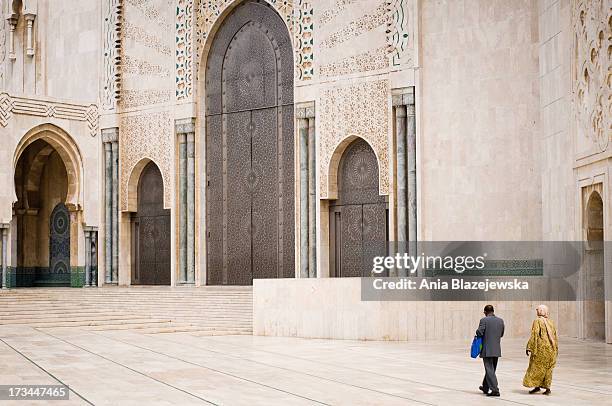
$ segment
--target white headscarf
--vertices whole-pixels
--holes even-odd
[[[546,327],[546,331],[549,339],[553,347],[556,347],[556,342],[552,331],[552,327],[550,324],[548,320],[549,314],[549,310],[547,306],[542,304],[543,305],[539,305],[536,309],[537,316],[543,321]]]

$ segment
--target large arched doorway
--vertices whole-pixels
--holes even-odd
[[[386,197],[379,195],[379,171],[376,155],[368,143],[362,139],[357,139],[346,148],[340,160],[337,179],[338,185],[338,198],[330,202],[329,216],[330,232],[330,277],[354,277],[371,276],[372,264],[372,257],[378,255],[385,255],[388,236],[388,218]]]
[[[15,271],[15,280],[10,284],[17,287],[34,286],[69,286],[71,270],[70,256],[71,252],[71,226],[70,213],[66,205],[69,183],[66,166],[62,158],[56,149],[43,139],[37,139],[27,145],[18,157],[15,169],[14,181],[17,200],[13,205],[17,234],[17,267]]]
[[[171,281],[170,240],[170,210],[164,209],[163,204],[164,189],[163,180],[160,170],[153,162],[149,162],[143,169],[138,182],[137,193],[137,211],[132,214],[132,248],[133,256],[131,278],[131,285],[170,285]]]
[[[586,296],[584,312],[584,337],[589,339],[600,340],[605,340],[605,322],[606,318],[605,309],[604,252],[604,231],[603,202],[601,196],[597,191],[593,191],[588,198],[585,215],[586,219],[586,235],[587,239],[585,256],[586,272],[584,278],[584,283],[586,290]]]
[[[266,2],[246,1],[236,7],[223,22],[215,36],[208,56],[206,70],[206,180],[207,284],[249,285],[254,278],[294,277],[294,155],[293,120],[293,64],[290,35],[281,17]]]

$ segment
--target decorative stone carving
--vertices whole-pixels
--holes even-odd
[[[573,0],[572,5],[572,22],[574,34],[573,49],[573,103],[578,125],[578,134],[591,140],[599,151],[605,151],[611,143],[612,135],[612,105],[610,93],[611,77],[610,47],[612,47],[612,9],[606,0]]]
[[[333,33],[320,42],[319,46],[322,48],[327,49],[335,47],[352,38],[372,30],[387,23],[388,17],[387,9],[385,3],[382,1],[380,5],[370,12],[366,13],[357,19],[349,23]]]
[[[106,0],[104,4],[104,20],[103,24],[104,34],[104,56],[103,60],[104,72],[104,80],[102,100],[102,105],[104,109],[111,110],[116,108],[116,102],[120,96],[120,84],[121,80],[119,66],[121,59],[121,26],[122,0]]]
[[[4,76],[4,63],[6,55],[6,45],[5,47],[6,40],[6,36],[5,19],[0,17],[0,86],[4,86],[3,82]]]
[[[321,26],[325,26],[331,21],[339,14],[345,10],[348,6],[359,1],[360,0],[337,0],[334,5],[330,8],[322,12],[318,20],[318,24]]]
[[[337,147],[344,139],[350,136],[358,136],[366,140],[373,148],[377,156],[379,167],[379,182],[381,194],[388,194],[389,180],[388,144],[390,91],[388,80],[378,80],[343,86],[327,88],[321,92],[321,105],[319,118],[321,139],[319,145],[319,153],[321,168],[319,175],[321,198],[328,198],[328,177],[331,158]]]
[[[320,65],[319,70],[319,75],[322,77],[330,77],[344,75],[359,72],[363,72],[381,69],[388,67],[388,48],[385,44],[384,46],[367,51],[341,60]]]
[[[175,38],[176,44],[175,61],[176,87],[175,92],[177,100],[185,100],[193,95],[194,80],[197,76],[199,62],[202,56],[204,45],[212,27],[219,17],[234,0],[177,0]],[[296,52],[296,76],[306,79],[312,77],[312,43],[312,24],[313,8],[307,1],[303,0],[280,0],[265,0],[277,10],[287,25],[289,31],[294,35],[294,48]],[[299,31],[302,45],[298,46],[298,40],[296,36]]]
[[[155,76],[166,78],[170,76],[170,70],[161,65],[153,63],[147,60],[127,55],[123,55],[122,58],[121,69],[123,74]]]
[[[128,210],[128,185],[129,179],[135,165],[145,157],[154,161],[161,171],[164,182],[164,206],[167,208],[171,206],[171,162],[173,154],[172,142],[174,133],[172,116],[168,110],[159,112],[152,112],[136,115],[126,115],[120,118],[119,134],[120,138],[119,147],[121,167],[120,182],[120,210],[124,211]]]
[[[404,64],[411,64],[413,52],[412,43],[412,34],[413,23],[412,18],[415,8],[414,0],[392,0],[389,5],[390,17],[387,41],[389,46],[388,50],[390,55],[390,62],[391,66],[396,66]]]
[[[295,48],[296,78],[299,80],[307,80],[312,79],[314,72],[313,64],[314,60],[313,48],[314,46],[314,28],[313,15],[314,11],[312,6],[306,0],[298,0],[298,6],[296,10],[295,32],[294,33]]]
[[[175,92],[177,100],[182,100],[190,97],[192,93],[193,71],[193,38],[194,0],[178,0],[176,11],[176,32],[175,57],[176,79],[176,87]]]
[[[13,114],[19,114],[43,117],[53,117],[63,119],[81,121],[86,121],[92,137],[96,136],[98,132],[99,118],[98,107],[94,104],[81,104],[49,101],[47,100],[27,98],[12,96],[7,93],[0,93],[0,126],[5,127]]]
[[[120,105],[124,111],[128,109],[169,102],[174,98],[174,83],[170,74],[173,70],[174,39],[171,35],[167,35],[169,30],[173,31],[169,22],[173,20],[175,0],[125,0],[126,7],[123,13],[122,35],[127,40],[123,48],[121,58],[122,84]]]

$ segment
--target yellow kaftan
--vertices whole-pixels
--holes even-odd
[[[553,340],[552,343],[547,330],[544,318],[539,317],[532,323],[531,336],[527,344],[527,349],[531,351],[529,365],[522,384],[527,387],[539,387],[550,388],[552,381],[552,373],[555,366],[558,352],[558,344],[556,328],[552,320],[547,319]]]

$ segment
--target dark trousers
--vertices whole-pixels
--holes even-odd
[[[494,392],[499,392],[497,377],[496,376],[496,369],[498,361],[498,357],[482,357],[483,361],[485,370],[485,375],[482,386],[486,391],[490,390]]]

